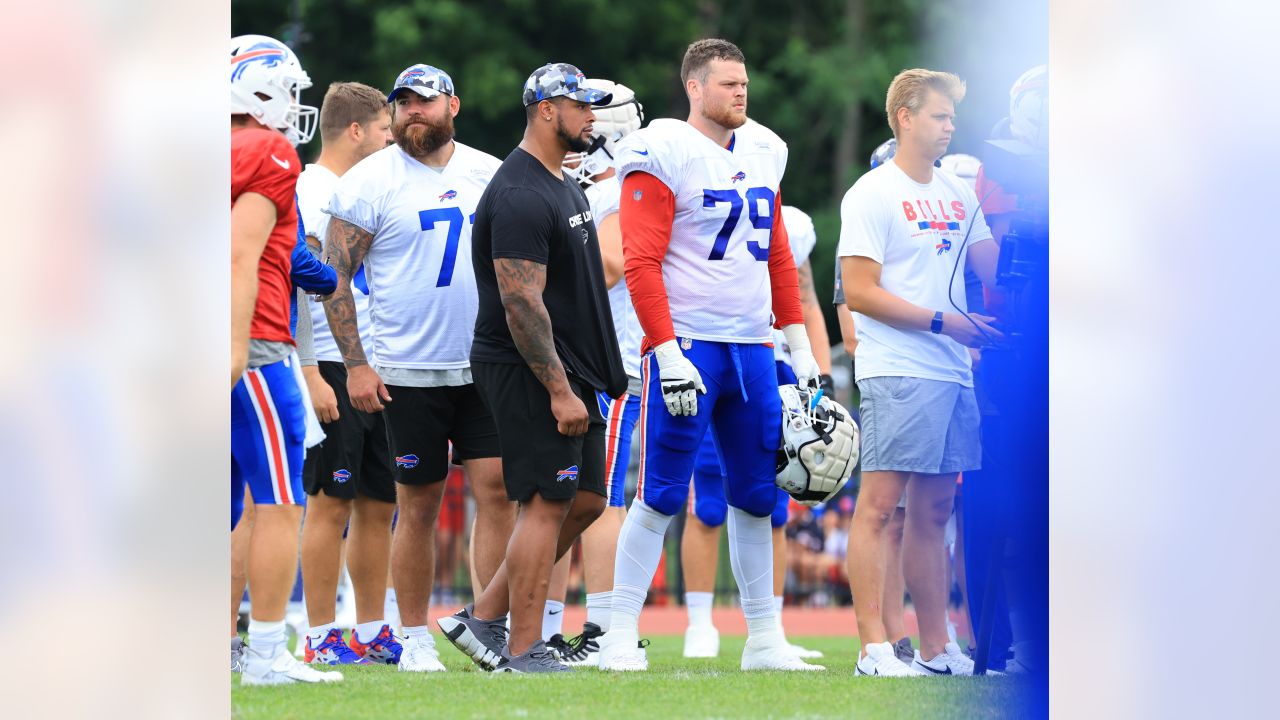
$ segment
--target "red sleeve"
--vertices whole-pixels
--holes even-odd
[[[975,183],[975,188],[982,212],[987,216],[1013,212],[1017,210],[1016,197],[1007,194],[998,184],[986,177],[984,166],[980,166]]]
[[[620,207],[620,221],[626,283],[640,324],[645,333],[642,352],[675,337],[661,266],[669,245],[675,210],[675,199],[670,189],[653,175],[641,172],[632,172],[623,180]]]
[[[771,281],[772,309],[775,319],[775,328],[781,328],[787,325],[804,323],[803,312],[798,289],[798,273],[786,230],[783,221],[781,191],[775,197],[773,216],[774,220],[771,235],[768,261]]]

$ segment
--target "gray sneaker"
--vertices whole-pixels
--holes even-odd
[[[451,643],[483,669],[492,671],[497,668],[500,662],[505,659],[504,652],[508,631],[505,617],[489,620],[483,620],[472,616],[473,604],[469,604],[455,614],[437,619],[437,625]]]
[[[910,637],[905,637],[894,644],[894,651],[897,658],[906,664],[910,665],[916,655]]]
[[[232,638],[230,642],[231,660],[231,672],[235,673],[239,673],[243,672],[245,659],[244,656],[246,647],[241,637],[237,636]]]
[[[503,647],[504,660],[496,667],[496,672],[525,673],[572,672],[572,668],[560,662],[544,641],[539,640],[530,647],[526,653],[516,656],[511,656],[509,647]]]

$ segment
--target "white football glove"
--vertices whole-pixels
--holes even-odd
[[[667,410],[673,416],[695,416],[698,410],[697,393],[707,391],[695,366],[683,356],[675,340],[669,340],[655,347],[654,352],[658,362],[663,395]]]
[[[797,378],[798,385],[816,388],[819,384],[820,371],[816,363],[804,324],[791,324],[782,328],[789,348],[792,368]]]

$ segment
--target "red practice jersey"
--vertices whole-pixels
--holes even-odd
[[[301,170],[299,156],[284,135],[276,131],[255,128],[234,131],[231,136],[231,205],[244,193],[257,193],[269,199],[276,206],[277,220],[259,262],[258,273],[258,292],[250,332],[251,339],[293,343],[290,330],[291,254],[297,241],[296,184]]]

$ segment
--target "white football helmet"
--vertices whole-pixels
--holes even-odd
[[[643,107],[636,99],[634,91],[618,83],[599,78],[582,81],[580,87],[601,90],[614,96],[608,105],[591,108],[595,116],[593,141],[587,152],[566,154],[562,168],[564,172],[586,187],[594,184],[592,178],[607,171],[613,164],[614,150],[616,143],[628,134],[640,128],[643,122]]]
[[[1015,81],[1010,91],[1009,130],[1014,137],[1038,150],[1048,151],[1048,90],[1048,77],[1047,66],[1039,65],[1028,70]]]
[[[801,503],[810,507],[824,502],[840,491],[850,478],[859,459],[859,429],[847,410],[832,399],[823,395],[820,390],[789,384],[778,387],[782,402],[782,442],[777,454],[776,485]]]
[[[295,145],[304,144],[313,137],[318,114],[317,108],[299,104],[301,90],[311,87],[312,82],[295,55],[286,45],[270,37],[259,35],[244,35],[231,39],[231,114],[248,114],[266,126],[278,129]]]

